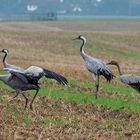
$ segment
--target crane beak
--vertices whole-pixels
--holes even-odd
[[[76,40],[80,38],[75,38],[71,40]]]
[[[107,62],[109,63],[106,63],[106,65],[111,65],[111,62]]]

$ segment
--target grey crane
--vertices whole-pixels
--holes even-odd
[[[52,71],[48,70],[47,69],[36,66],[31,66],[26,69],[24,69],[20,67],[13,65],[12,65],[8,63],[7,64],[6,58],[8,54],[9,51],[6,49],[2,49],[1,52],[3,52],[5,54],[3,58],[3,64],[6,69],[7,67],[7,70],[10,69],[14,71],[14,70],[25,74],[29,76],[38,82],[40,79],[41,78],[44,76],[47,78],[55,79],[55,80],[64,85],[68,83],[67,79],[63,76],[59,74]]]
[[[29,68],[25,69],[22,68],[17,66],[12,65],[7,63],[6,58],[7,54],[8,56],[8,51],[7,49],[3,49],[1,52],[5,53],[4,57],[3,58],[3,62],[5,69],[3,70],[10,72],[12,71],[13,72],[19,73],[27,77],[33,81],[35,82],[33,83],[38,83],[38,82],[44,75],[47,78],[55,79],[58,83],[65,85],[68,83],[67,79],[63,76],[59,74],[52,71],[48,70],[47,69],[36,66],[30,66]],[[38,91],[33,98],[33,101],[31,103],[33,102],[35,98],[38,93]],[[15,92],[17,93],[15,97],[17,97],[19,93],[20,92]],[[18,82],[17,83],[18,85]],[[24,97],[24,94],[23,95]]]
[[[82,43],[80,49],[80,53],[85,62],[86,66],[86,67],[88,70],[88,71],[92,73],[93,78],[95,82],[96,90],[96,98],[98,97],[99,83],[99,76],[101,75],[105,77],[107,81],[108,82],[109,82],[113,79],[113,75],[111,71],[108,67],[102,60],[95,58],[92,57],[86,54],[83,49],[85,44],[86,44],[86,38],[83,36],[81,35],[76,38],[72,40],[77,40],[77,39],[82,41]]]
[[[124,74],[122,73],[118,62],[114,60],[113,60],[108,63],[106,64],[109,65],[113,65],[117,66],[120,77],[121,82],[128,85],[133,88],[136,89],[140,94],[140,75],[138,74]]]
[[[2,81],[16,91],[17,94],[21,93],[25,99],[25,105],[24,109],[26,109],[28,103],[28,99],[23,92],[23,91],[30,90],[35,90],[36,92],[30,104],[30,108],[31,110],[33,109],[32,105],[37,94],[38,94],[40,87],[39,88],[39,83],[38,83],[33,79],[22,73],[17,72],[10,70],[9,70],[7,74],[3,75],[0,75],[0,80]]]

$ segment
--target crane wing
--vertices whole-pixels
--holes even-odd
[[[30,76],[29,76],[22,72],[20,72],[17,70],[6,68],[4,69],[6,70],[13,75],[17,77],[21,80],[27,84],[30,83],[31,84],[38,85],[38,81],[35,80],[37,79],[35,79]]]
[[[44,69],[43,68],[45,75],[45,77],[48,78],[54,79],[59,82],[59,83],[64,85],[68,83],[67,79],[61,75],[51,71]]]
[[[28,81],[26,77],[21,73],[20,73],[13,71],[9,71],[10,73],[18,78],[27,84],[28,84]]]

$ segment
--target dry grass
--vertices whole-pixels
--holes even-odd
[[[22,108],[23,101],[18,99],[19,100],[14,100],[8,95],[4,95],[1,100],[1,104],[0,106],[1,110],[0,115],[1,116],[0,121],[0,131],[1,139],[13,139],[17,140],[22,139],[38,139],[42,140],[49,139],[70,139],[74,140],[81,139],[126,139],[130,138],[133,139],[139,139],[139,129],[140,125],[139,121],[140,117],[139,113],[134,113],[127,110],[122,109],[116,110],[102,106],[91,105],[85,105],[75,102],[70,102],[63,100],[58,99],[56,100],[45,97],[41,97],[37,98],[36,103],[34,106],[35,110],[33,112],[29,110],[23,111]]]
[[[120,21],[116,22],[106,21],[103,24],[103,21],[74,21],[69,21],[45,22],[36,22],[38,23],[27,22],[23,23],[19,22],[3,23],[5,22],[0,23],[0,49],[6,48],[10,51],[7,62],[25,67],[32,65],[38,65],[63,74],[69,79],[75,79],[80,81],[87,80],[91,82],[92,78],[85,68],[84,63],[79,53],[80,42],[70,40],[81,34],[87,37],[87,44],[85,48],[87,53],[102,59],[106,62],[113,59],[118,60],[125,72],[129,72],[138,73],[140,70],[139,64],[140,40],[140,32],[135,30],[140,29],[139,25],[139,21]],[[0,139],[6,139],[10,140],[13,139],[17,140],[24,139],[37,139],[41,140],[52,139],[71,139],[75,140],[80,139],[82,140],[87,139],[140,139],[140,122],[139,124],[140,114],[124,109],[114,110],[104,106],[99,106],[91,104],[87,105],[72,101],[72,102],[62,99],[55,99],[39,96],[35,102],[33,112],[29,110],[25,111],[22,110],[24,101],[20,98],[13,100],[11,91],[1,88],[0,105],[1,112],[0,113]],[[113,85],[122,85],[119,81],[115,81]],[[75,91],[81,91],[81,89],[73,87]],[[121,93],[111,93],[115,96],[119,95]],[[0,54],[1,60],[4,54]],[[2,60],[0,67],[3,68]],[[117,70],[112,66],[113,71]],[[89,90],[90,94],[92,91],[90,88]],[[101,95],[105,95],[103,92]]]

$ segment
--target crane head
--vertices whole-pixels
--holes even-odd
[[[113,60],[109,62],[108,61],[107,65],[114,65],[118,66],[119,65],[117,61]]]
[[[86,44],[86,38],[82,35],[77,36],[79,37],[72,39],[75,40],[83,40]]]
[[[6,54],[8,54],[10,52],[6,49],[2,49],[0,52],[2,52]]]

